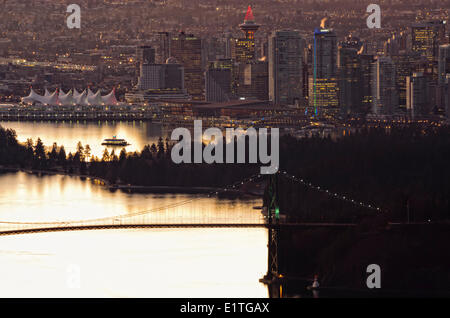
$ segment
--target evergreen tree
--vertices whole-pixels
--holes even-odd
[[[91,156],[91,149],[89,145],[87,144],[84,150],[84,155],[87,161],[89,161],[89,160]]]
[[[61,146],[59,150],[58,157],[58,162],[59,164],[64,166],[66,163],[67,157],[66,159],[66,154],[64,146]]]
[[[38,161],[42,161],[46,159],[45,148],[43,143],[41,139],[39,138],[38,138],[35,145],[34,150],[34,155],[36,160]]]
[[[107,148],[105,148],[103,152],[102,158],[102,162],[106,162],[110,161],[110,156],[109,152]]]

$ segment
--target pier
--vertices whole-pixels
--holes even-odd
[[[156,112],[154,108],[127,104],[123,105],[107,106],[43,106],[24,106],[13,104],[0,106],[0,120],[28,121],[43,120],[89,120],[93,121],[100,120],[153,120],[156,116]]]

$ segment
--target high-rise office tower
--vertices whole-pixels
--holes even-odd
[[[336,78],[337,72],[337,39],[336,35],[333,30],[323,29],[320,30],[316,29],[314,35],[314,61],[316,77],[324,79],[327,78]]]
[[[412,76],[408,76],[406,80],[407,86],[407,110],[414,116],[422,115],[426,115],[430,113],[430,102],[429,98],[430,94],[429,85],[429,80],[426,74],[420,72],[418,73],[413,73]]]
[[[249,99],[268,100],[268,63],[265,61],[256,61],[258,62],[246,63],[242,63],[238,65],[239,69],[238,73],[239,75],[238,85],[236,91],[238,97],[241,98]]]
[[[223,38],[211,37],[203,41],[204,53],[204,59],[206,62],[206,64],[211,61],[213,61],[217,59],[221,59],[226,58],[226,42]]]
[[[224,54],[224,58],[229,59],[233,58],[232,57],[232,42],[233,40],[231,32],[225,32],[223,35],[222,39],[224,46],[225,50]]]
[[[267,40],[262,43],[261,42],[260,51],[260,56],[263,57],[268,57],[269,55],[269,43]]]
[[[419,53],[423,56],[426,56],[428,60],[433,60],[437,58],[438,54],[438,49],[440,44],[445,44],[446,39],[445,34],[445,21],[430,21],[426,22],[414,23],[411,28],[412,38],[412,50]]]
[[[405,110],[406,108],[406,91],[407,89],[406,78],[412,74],[417,71],[415,63],[419,58],[420,60],[420,56],[417,52],[413,52],[407,53],[403,52],[403,54],[393,55],[391,57],[396,67],[396,81],[398,97],[399,100],[398,105],[400,109]]]
[[[324,108],[337,107],[338,105],[337,62],[337,39],[334,31],[327,29],[316,29],[314,33],[313,54],[312,94],[310,94],[310,104],[314,107],[316,115],[319,108],[326,107]]]
[[[439,84],[445,84],[446,76],[448,74],[450,74],[450,44],[444,44],[446,45],[442,45],[439,47],[438,66],[438,80]]]
[[[297,31],[287,31],[274,31],[269,39],[269,99],[276,104],[286,105],[287,104],[293,104],[303,98],[303,63],[304,41]]]
[[[131,91],[125,94],[125,98],[129,103],[151,101],[157,99],[175,99],[182,100],[191,99],[184,88],[184,71],[183,66],[178,63],[175,58],[171,57],[163,64],[157,64],[153,63],[149,64],[142,64],[140,68],[140,75],[136,87]]]
[[[384,44],[384,54],[388,56],[397,55],[399,54],[400,47],[398,39],[397,39],[395,33],[392,37],[387,40]]]
[[[204,100],[204,74],[202,70],[202,40],[194,35],[182,32],[171,38],[170,45],[171,56],[175,58],[184,67],[185,81],[185,87],[194,100]]]
[[[363,99],[363,93],[362,84],[363,84],[361,68],[361,62],[360,55],[356,48],[348,47],[344,47],[340,46],[338,52],[338,70],[339,74],[338,78],[339,84],[339,104],[342,113],[346,115],[359,113],[363,112],[361,107]]]
[[[135,78],[132,83],[136,84],[137,79],[140,75],[141,66],[146,64],[155,63],[155,49],[150,46],[138,46],[136,49],[136,61]]]
[[[384,55],[391,56],[397,55],[404,54],[407,52],[408,42],[408,37],[406,31],[401,31],[403,32],[396,33],[391,36],[388,40],[384,42]]]
[[[146,64],[155,63],[155,49],[150,46],[138,46],[137,49],[136,53],[137,57],[137,62],[140,64]]]
[[[158,32],[158,38],[159,46],[157,51],[158,63],[163,65],[170,56],[170,33],[168,32]]]
[[[168,60],[166,64],[142,64],[141,66],[140,75],[137,86],[138,90],[159,89],[184,89],[184,70],[182,66],[176,62],[174,58]]]
[[[447,77],[450,73],[450,44],[446,44],[439,47],[438,65],[438,73],[437,98],[437,108],[438,112],[442,113],[446,113],[446,101],[445,101],[447,89]]]
[[[233,65],[233,61],[230,59],[220,59],[213,62],[210,62],[207,70],[205,74],[205,79],[206,101],[222,102],[227,101],[234,99],[233,94],[233,79],[234,81],[233,73],[234,69]]]
[[[371,109],[373,101],[373,94],[374,78],[373,74],[374,70],[373,64],[374,65],[376,61],[373,55],[369,54],[361,54],[360,58],[361,64],[362,88],[362,113],[368,113]]]
[[[225,102],[231,100],[231,70],[224,68],[209,68],[206,72],[205,77],[206,97],[206,101],[219,102]]]
[[[359,38],[351,35],[345,37],[345,40],[340,43],[340,47],[345,48],[351,48],[355,49],[360,53],[362,53],[363,49],[363,44]]]
[[[236,39],[233,40],[232,55],[233,60],[238,63],[246,63],[251,62],[255,60],[255,34],[260,26],[255,23],[253,13],[251,7],[249,6],[243,23],[239,25],[240,29],[244,32],[245,37]]]
[[[387,57],[379,57],[373,65],[373,86],[372,88],[373,92],[372,113],[379,115],[392,115],[397,110],[398,104],[398,99],[396,87],[396,72],[395,65],[391,58]]]
[[[444,86],[445,84],[444,95],[444,102],[445,114],[448,120],[450,119],[450,74],[446,74],[446,80]]]
[[[221,59],[218,59],[214,61],[209,63],[208,69],[225,69],[230,70],[231,78],[231,97],[232,95],[234,99],[235,97],[239,79],[239,68],[237,64],[230,58],[225,58]]]
[[[424,22],[416,23],[412,25],[412,50],[420,54],[426,60],[423,68],[423,73],[431,73],[432,77],[431,79],[434,84],[437,84],[439,75],[438,66],[439,45],[447,43],[446,34],[446,21],[435,20]]]

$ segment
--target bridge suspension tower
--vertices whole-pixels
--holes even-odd
[[[279,225],[280,213],[278,199],[278,173],[274,173],[276,174],[269,175],[268,186],[268,197],[267,211],[268,243],[268,271],[266,275],[261,279],[261,282],[268,283],[272,282],[280,277],[279,270],[279,239],[280,223]]]

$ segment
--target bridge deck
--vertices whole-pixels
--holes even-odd
[[[45,227],[39,228],[17,229],[0,231],[0,236],[9,235],[29,234],[33,233],[52,232],[74,231],[93,230],[122,229],[151,228],[257,228],[280,227],[305,228],[326,227],[352,227],[356,224],[344,224],[322,223],[285,223],[269,225],[262,223],[197,223],[187,224],[180,223],[178,224],[121,224],[99,225],[63,226],[65,227]]]

